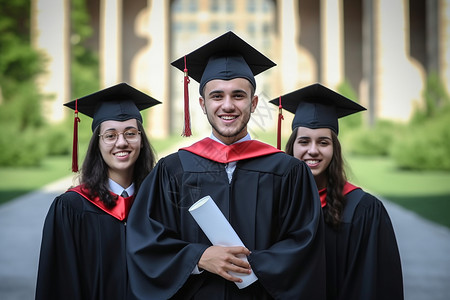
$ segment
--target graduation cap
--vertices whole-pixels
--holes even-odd
[[[109,120],[120,121],[125,121],[131,119],[138,119],[142,124],[143,120],[140,111],[160,103],[161,102],[142,92],[125,83],[121,83],[110,87],[64,104],[75,111],[74,128],[73,151],[72,171],[77,173],[78,169],[77,157],[78,133],[78,121],[79,123],[78,112],[93,118],[91,127],[93,132],[102,122]]]
[[[292,130],[300,126],[313,129],[322,128],[329,128],[338,134],[339,130],[338,123],[338,119],[361,111],[366,110],[366,108],[336,92],[318,83],[315,83],[279,97],[270,101],[270,103],[279,106],[281,115],[281,107],[290,112],[295,114],[292,124]],[[280,137],[280,125],[277,132]]]
[[[228,80],[236,78],[246,78],[256,90],[256,82],[254,76],[276,65],[276,64],[231,31],[229,31],[206,44],[194,51],[170,63],[183,72],[185,76],[184,85],[185,123],[184,136],[191,136],[188,102],[189,104],[188,91],[187,86],[189,82],[189,76],[200,84],[199,91],[201,95],[207,82],[215,79]]]

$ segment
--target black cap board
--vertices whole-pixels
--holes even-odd
[[[202,96],[206,83],[214,79],[229,80],[237,78],[244,78],[248,80],[256,91],[256,82],[254,76],[276,65],[276,64],[231,31],[229,31],[188,54],[172,62],[173,66],[184,72],[184,127],[182,136],[191,136],[189,105],[189,98],[188,85],[190,77],[199,83],[199,92]]]
[[[131,119],[138,119],[142,124],[143,120],[140,111],[161,103],[161,102],[146,94],[125,83],[121,83],[83,97],[64,104],[66,106],[74,110],[76,110],[92,118],[92,130],[93,132],[98,125],[107,120],[123,121]]]
[[[283,109],[295,114],[292,124],[292,130],[300,126],[313,129],[322,128],[331,128],[337,135],[339,130],[338,123],[338,118],[344,117],[367,109],[363,106],[324,86],[319,83],[316,83],[281,96],[281,104]],[[279,106],[280,97],[270,101],[270,103]]]
[[[204,45],[192,52],[170,63],[183,72],[187,69],[188,75],[196,81],[200,83],[200,94],[206,83],[214,79],[230,80],[236,78],[247,78],[256,90],[256,83],[254,76],[276,65],[275,63],[231,31],[229,31]]]
[[[120,121],[125,121],[131,119],[138,119],[142,124],[143,120],[140,111],[161,103],[161,102],[125,83],[121,83],[110,87],[64,104],[75,111],[73,140],[72,167],[72,172],[78,172],[78,121],[79,123],[78,112],[93,118],[91,127],[93,132],[102,122],[109,120]]]

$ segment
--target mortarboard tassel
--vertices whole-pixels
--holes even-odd
[[[184,71],[184,129],[182,135],[183,136],[188,137],[192,135],[190,125],[189,103],[189,98],[188,85],[190,81],[188,74],[188,70],[186,64],[186,56],[184,56],[184,62],[185,66]]]
[[[74,125],[73,142],[72,161],[72,172],[78,172],[78,123],[80,122],[80,118],[78,117],[78,113],[77,104],[78,98],[75,103],[75,109],[74,116],[75,114],[74,121]]]
[[[284,121],[284,118],[282,114],[282,108],[281,99],[281,95],[279,98],[279,109],[278,120],[277,137],[277,149],[280,150],[281,150],[281,125],[283,119]]]

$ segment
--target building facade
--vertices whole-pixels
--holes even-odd
[[[245,0],[132,0],[88,0],[87,5],[94,33],[87,46],[98,52],[100,59],[100,81],[103,88],[124,81],[161,100],[163,104],[148,112],[147,125],[151,136],[161,136],[181,132],[183,115],[183,74],[171,66],[170,62],[188,53],[204,43],[229,30],[233,31],[277,63],[276,67],[256,77],[258,86],[256,92],[260,98],[259,109],[250,126],[254,130],[265,130],[274,127],[277,110],[267,105],[267,101],[279,95],[318,81],[333,89],[346,80],[359,96],[359,102],[367,108],[366,120],[370,125],[378,118],[406,121],[410,118],[415,103],[420,101],[427,76],[433,72],[438,74],[450,91],[450,0]],[[46,52],[49,58],[46,74],[39,81],[43,91],[56,96],[47,106],[56,122],[63,117],[62,104],[70,99],[70,1],[33,0],[33,45]],[[190,88],[190,105],[193,133],[202,137],[209,127],[198,105],[198,84],[191,79]]]

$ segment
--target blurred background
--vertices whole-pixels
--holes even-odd
[[[71,148],[71,137],[68,133],[72,125],[73,111],[62,106],[65,102],[124,81],[160,100],[164,103],[147,112],[145,125],[151,137],[158,139],[180,135],[183,125],[183,74],[169,63],[229,30],[233,31],[277,63],[275,67],[257,77],[257,93],[262,101],[250,127],[255,135],[274,133],[278,109],[267,104],[268,100],[315,82],[319,82],[361,103],[368,111],[343,124],[343,135],[354,137],[348,143],[351,152],[392,155],[400,167],[450,170],[449,148],[442,149],[448,130],[441,120],[448,120],[450,77],[450,4],[448,0],[321,0],[277,0],[173,0],[169,1],[73,0],[60,1],[44,0],[1,0],[0,40],[0,118],[3,131],[0,136],[0,165],[35,165],[48,155],[68,154]],[[209,127],[198,106],[198,83],[192,80],[190,84],[190,109],[194,139],[209,134]],[[291,116],[286,114],[282,132],[286,135],[290,132]],[[89,127],[82,122],[80,130],[90,136]],[[430,141],[435,149],[429,153]],[[34,142],[36,137],[42,137],[39,143]]]
[[[257,95],[261,99],[248,127],[252,136],[275,146],[278,108],[268,104],[269,100],[317,81],[365,106],[368,110],[340,121],[340,138],[346,154],[350,180],[370,191],[448,230],[450,220],[450,0],[140,0],[0,0],[0,191],[0,205],[61,178],[70,177],[73,123],[73,111],[63,106],[66,102],[121,82],[126,82],[164,103],[146,112],[144,123],[153,146],[160,157],[178,145],[188,145],[210,134],[210,128],[198,104],[198,83],[191,79],[189,86],[190,108],[193,137],[181,138],[183,126],[183,74],[169,64],[230,29],[274,61],[277,66],[257,76]],[[91,134],[90,119],[81,114],[79,154],[84,153]],[[283,145],[291,131],[291,115],[285,111],[282,127]]]
[[[393,155],[401,167],[450,170],[450,160],[440,146],[448,132],[438,119],[448,120],[450,77],[450,2],[446,0],[321,0],[246,0],[173,0],[169,1],[73,0],[60,1],[44,0],[1,0],[0,103],[2,128],[0,165],[34,165],[48,155],[58,155],[70,152],[71,138],[68,132],[72,125],[73,111],[61,105],[71,100],[124,81],[162,101],[162,105],[146,112],[146,127],[152,137],[158,139],[180,134],[183,126],[183,74],[169,63],[231,29],[278,64],[257,77],[257,93],[261,98],[259,110],[250,127],[254,134],[271,133],[275,130],[277,109],[266,104],[268,100],[315,82],[319,82],[361,103],[369,110],[349,121],[343,135],[353,129],[350,151]],[[195,139],[209,133],[209,127],[198,105],[198,83],[192,80],[190,84],[191,120]],[[291,117],[286,114],[282,133],[289,134]],[[429,150],[428,141],[433,142],[434,154],[420,152]],[[402,139],[392,138],[398,130]],[[80,128],[90,134],[89,125]],[[42,137],[39,144],[34,142],[37,136]],[[13,139],[20,133],[23,139]]]

